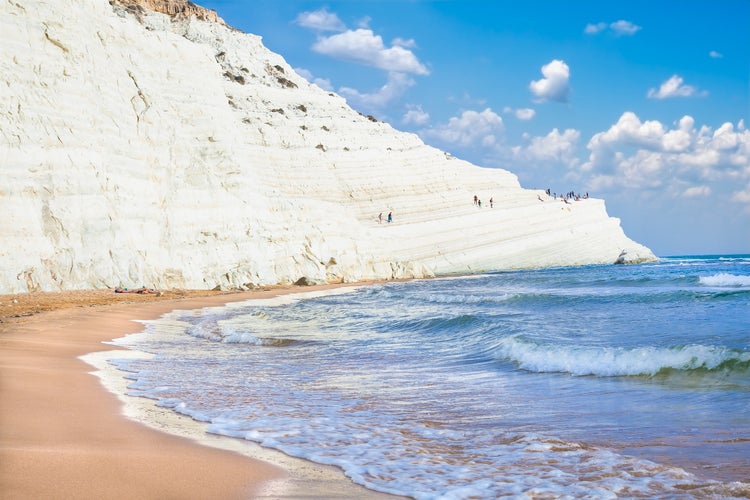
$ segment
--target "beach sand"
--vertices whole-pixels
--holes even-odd
[[[278,287],[248,292],[171,291],[160,295],[116,294],[110,290],[41,293],[0,296],[0,497],[7,499],[49,498],[145,499],[244,498],[394,498],[371,492],[349,482],[339,470],[287,457],[277,465],[227,450],[251,447],[249,443],[211,435],[201,442],[215,441],[214,446],[204,446],[195,441],[161,432],[124,417],[123,403],[92,374],[94,368],[78,357],[88,353],[118,349],[102,343],[144,329],[136,320],[154,319],[174,309],[193,309],[255,298],[266,298],[285,293],[305,292],[324,287]],[[183,419],[182,427],[193,421],[173,414],[172,419]]]

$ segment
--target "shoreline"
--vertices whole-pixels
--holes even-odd
[[[201,424],[141,398],[134,404],[163,413],[164,425],[158,430],[128,416],[127,405],[111,383],[128,384],[119,371],[107,374],[106,359],[114,351],[139,355],[107,342],[144,330],[140,322],[157,318],[176,309],[196,309],[234,302],[343,287],[366,286],[368,282],[300,287],[272,287],[246,292],[182,292],[184,296],[163,296],[115,297],[114,291],[61,292],[0,297],[0,350],[0,490],[5,498],[212,498],[397,498],[362,488],[348,479],[340,470],[287,456],[247,441],[207,434]],[[31,311],[21,312],[24,300],[32,304]],[[96,359],[100,372],[94,374],[91,362]],[[97,296],[84,300],[82,295]]]

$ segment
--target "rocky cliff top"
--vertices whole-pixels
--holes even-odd
[[[144,9],[168,15],[174,19],[179,20],[194,17],[203,21],[214,22],[227,25],[218,15],[216,11],[199,6],[187,0],[111,0],[110,3],[114,6],[118,6],[122,8],[140,19],[143,14]]]

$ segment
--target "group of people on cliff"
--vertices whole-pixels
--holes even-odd
[[[392,211],[389,211],[388,215],[387,216],[387,223],[392,223],[393,221],[393,216]],[[378,223],[381,224],[382,224],[383,220],[383,213],[381,212],[378,216]]]
[[[583,196],[572,191],[566,193],[559,196],[560,200],[568,204],[571,199],[578,201],[582,199],[588,199],[589,195],[587,191]],[[477,195],[473,195],[473,204],[479,208],[482,208],[482,200]],[[548,197],[552,197],[555,201],[559,198],[556,192],[552,193],[550,188],[544,190]],[[389,211],[387,218],[387,223],[393,223],[393,216],[392,211]],[[383,211],[378,216],[378,223],[382,225],[383,219]],[[494,198],[490,196],[489,202],[490,208],[494,208]],[[538,196],[539,200],[543,201],[540,196]]]
[[[479,199],[477,195],[474,195],[473,202],[474,200],[474,205],[480,208],[482,207],[482,203],[481,199]],[[490,208],[494,208],[494,200],[491,196],[489,200]]]
[[[559,197],[562,201],[566,201],[570,200],[579,201],[583,199],[588,199],[589,195],[587,191],[584,195],[579,194],[574,191],[570,191],[564,194],[561,193]],[[549,187],[546,191],[546,194],[553,197],[553,199],[557,200],[558,196],[556,192],[551,195]]]

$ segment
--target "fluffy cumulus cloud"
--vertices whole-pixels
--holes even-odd
[[[329,91],[333,91],[333,87],[330,80],[315,77],[312,72],[304,68],[294,68],[297,73],[304,78],[309,82],[314,84],[324,90]]]
[[[591,23],[586,26],[583,33],[594,35],[609,30],[617,36],[632,36],[643,28],[627,20],[619,20],[611,23],[600,22],[598,23]]]
[[[655,120],[641,120],[635,113],[626,112],[607,130],[596,134],[588,141],[589,159],[580,167],[590,180],[590,189],[625,188],[637,190],[655,188],[664,189],[673,196],[688,198],[707,197],[726,188],[713,189],[721,185],[744,185],[750,183],[750,132],[741,120],[737,125],[725,123],[715,129],[705,125],[697,127],[692,117],[686,115],[670,128]],[[731,195],[732,200],[742,203],[749,201],[748,190],[740,190]]]
[[[695,87],[684,83],[684,79],[678,75],[674,75],[662,83],[658,89],[654,88],[649,89],[647,96],[653,99],[663,99],[677,97],[689,97],[697,95],[707,95],[705,91],[701,92]]]
[[[364,93],[349,87],[341,87],[338,91],[339,94],[347,99],[347,101],[353,108],[369,112],[376,112],[384,108],[389,104],[400,97],[409,88],[415,84],[415,81],[406,74],[395,72],[391,72],[388,77],[388,81],[378,89],[371,93]]]
[[[731,199],[733,201],[745,205],[746,211],[750,212],[750,181],[744,189],[734,192]]]
[[[527,143],[525,146],[517,146],[512,149],[515,159],[538,163],[561,164],[571,168],[574,167],[580,163],[576,155],[577,146],[580,136],[580,131],[573,129],[567,129],[562,132],[555,128],[545,136],[535,136],[537,137],[523,136]]]
[[[414,39],[403,39],[399,37],[397,37],[391,42],[395,46],[399,46],[405,48],[411,49],[416,47],[416,43]]]
[[[682,197],[687,198],[691,198],[706,197],[711,194],[711,188],[704,185],[698,186],[693,186],[686,189],[682,192]]]
[[[566,102],[568,98],[570,91],[569,81],[570,77],[570,70],[567,64],[561,60],[554,60],[541,67],[542,79],[533,81],[529,85],[529,89],[538,101],[547,101]]]
[[[514,109],[510,107],[504,107],[503,112],[508,114],[512,114],[519,120],[524,121],[528,121],[534,118],[536,114],[536,110],[529,108],[524,108]]]
[[[608,24],[604,22],[597,23],[591,23],[586,26],[583,33],[594,35],[592,34],[597,34],[602,32],[608,28]]]
[[[650,150],[658,149],[665,134],[664,126],[659,121],[648,121],[642,122],[635,113],[625,111],[616,124],[612,126],[606,131],[595,134],[591,139],[588,147],[592,150],[592,154],[603,151],[608,152],[612,145],[619,145],[633,147]]]
[[[527,108],[516,109],[514,115],[520,120],[526,121],[530,120],[534,117],[536,113],[534,109]]]
[[[339,32],[344,31],[346,27],[336,14],[330,13],[325,8],[310,12],[304,12],[298,15],[294,22],[303,27],[319,31],[330,31]]]
[[[422,107],[418,105],[408,105],[406,112],[402,118],[402,122],[405,124],[411,124],[421,126],[425,125],[429,121],[430,115],[422,109]]]
[[[445,124],[422,131],[421,135],[427,138],[433,138],[448,145],[463,147],[474,146],[493,147],[498,143],[504,130],[504,124],[502,118],[489,108],[479,112],[471,110],[465,111],[458,117],[453,117]]]
[[[629,36],[633,35],[639,31],[642,28],[628,21],[624,20],[619,20],[610,24],[610,28],[615,34],[623,36]]]
[[[407,75],[429,75],[429,70],[419,60],[412,50],[417,45],[413,39],[395,38],[389,47],[380,36],[374,33],[368,26],[370,19],[366,18],[360,21],[358,29],[350,29],[334,14],[323,8],[318,10],[299,14],[294,22],[300,26],[317,31],[318,36],[312,47],[313,51],[334,58],[384,70],[388,75],[388,81],[374,92],[365,92],[349,87],[340,87],[337,92],[345,97],[352,107],[368,112],[377,112],[402,96],[405,91],[416,83]],[[329,80],[315,79],[311,73],[302,71],[301,75],[326,90],[334,90]],[[419,123],[420,117],[413,113],[408,119],[413,123]]]
[[[313,44],[313,51],[336,58],[350,61],[388,71],[426,75],[430,73],[412,51],[401,45],[393,45],[389,47],[385,45],[381,36],[375,34],[372,30],[360,28],[355,30],[349,30],[326,37],[321,37]]]
[[[709,56],[712,58],[718,59],[719,58],[723,58],[723,54],[718,52],[719,51],[712,50],[709,52]]]

